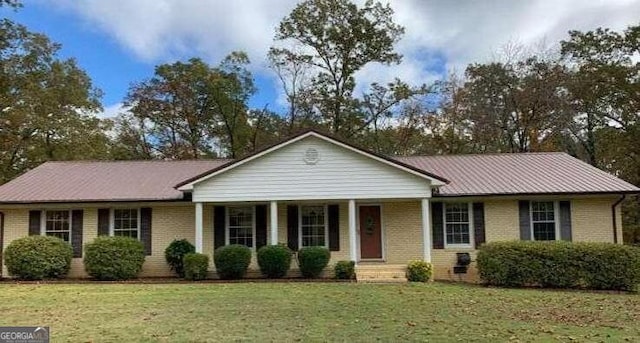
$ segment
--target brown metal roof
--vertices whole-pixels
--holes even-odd
[[[175,189],[176,185],[230,162],[222,159],[218,160],[162,161],[147,161],[47,162],[0,187],[0,203],[90,202],[121,201],[162,201],[183,199],[183,193]],[[525,154],[500,154],[398,157],[397,160],[413,167],[448,179],[450,183],[439,188],[439,196],[542,194],[639,193],[640,189],[614,176],[589,165],[564,153],[529,153]]]
[[[62,162],[47,162],[9,182],[0,187],[0,203],[76,202],[109,201],[138,201],[177,200],[183,198],[183,193],[173,188],[177,183],[230,161],[221,159],[219,160],[157,161],[84,161]]]
[[[553,152],[549,153],[492,154],[470,155],[421,156],[395,158],[400,161],[447,178],[452,182],[439,188],[439,195],[446,196],[479,195],[542,194],[639,193],[640,189],[612,175],[590,165],[565,153]]]

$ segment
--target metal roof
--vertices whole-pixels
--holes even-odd
[[[94,202],[117,201],[166,201],[183,199],[183,193],[174,187],[178,184],[231,162],[231,160],[212,160],[164,161],[95,161],[47,162],[9,182],[0,187],[0,203]],[[560,194],[639,193],[640,189],[612,175],[600,170],[564,153],[527,153],[523,154],[498,154],[401,157],[394,158],[405,164],[447,179],[451,182],[439,188],[438,196],[460,196]]]
[[[631,184],[565,153],[557,152],[542,153],[514,153],[492,154],[398,157],[397,160],[445,177],[450,183],[439,188],[439,195],[446,196],[481,195],[544,194],[639,193],[640,189]]]
[[[115,201],[137,201],[178,200],[183,198],[183,193],[173,188],[177,183],[228,162],[230,160],[212,160],[162,161],[89,161],[47,162],[5,184],[0,187],[0,203],[67,202]]]

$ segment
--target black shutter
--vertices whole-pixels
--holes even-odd
[[[572,236],[571,213],[571,208],[570,201],[559,201],[560,229],[560,236],[562,240],[572,241]]]
[[[291,250],[296,251],[298,250],[298,239],[299,235],[298,224],[298,205],[288,205],[287,208],[287,226],[288,246]]]
[[[82,253],[83,249],[82,245],[83,241],[83,210],[73,210],[71,214],[71,220],[72,224],[71,233],[71,241],[73,249],[73,257],[77,258],[82,257]]]
[[[98,236],[108,236],[109,234],[110,218],[110,210],[107,208],[100,208],[102,209],[98,209],[98,225],[97,223]]]
[[[152,208],[140,208],[141,237],[140,238],[144,246],[146,255],[152,255]]]
[[[339,205],[335,204],[333,205],[328,205],[328,214],[329,248],[330,251],[340,251],[339,221]]]
[[[29,215],[28,232],[30,236],[35,235],[40,235],[41,233],[41,211],[37,210],[32,210],[34,211],[29,211]]]
[[[525,201],[519,201],[519,212],[520,240],[532,240],[531,233],[530,210],[530,205],[529,201],[523,200]]]
[[[486,239],[485,230],[484,207],[484,203],[478,202],[480,203],[473,203],[472,207],[473,211],[474,236],[475,240],[475,249],[479,248],[481,244],[485,243]]]
[[[221,247],[225,245],[225,222],[226,224],[225,215],[226,210],[224,206],[214,206],[214,248]]]
[[[256,248],[258,249],[267,244],[267,205],[256,205],[255,208],[256,232]]]
[[[443,203],[439,202],[434,202],[431,207],[432,221],[432,241],[433,249],[444,249],[444,230],[443,223],[444,225],[443,216]]]

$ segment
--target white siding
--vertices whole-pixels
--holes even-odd
[[[193,202],[214,202],[282,200],[351,199],[417,198],[430,196],[430,182],[424,179],[357,153],[345,148],[314,137],[307,137],[237,167],[194,185],[193,192]],[[319,161],[315,164],[308,164],[303,160],[308,148],[315,148],[319,153]]]

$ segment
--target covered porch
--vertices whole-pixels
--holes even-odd
[[[340,260],[349,260],[358,264],[369,263],[406,265],[409,260],[420,259],[431,262],[431,244],[430,201],[433,189],[445,184],[446,180],[387,158],[352,146],[314,131],[308,131],[263,151],[220,167],[178,185],[178,189],[190,194],[195,207],[195,245],[197,251],[208,254],[218,247],[230,244],[244,244],[255,250],[265,245],[284,244],[295,250],[308,246],[324,246],[332,252],[330,265]]]
[[[283,244],[295,251],[303,247],[314,246],[323,246],[331,251],[331,265],[340,260],[348,260],[365,264],[399,264],[406,265],[407,261],[415,259],[431,260],[431,248],[430,199],[396,199],[376,200],[368,199],[303,201],[299,200],[259,202],[195,203],[195,244],[197,252],[212,255],[216,248],[230,244],[243,244],[255,251],[265,245]]]

